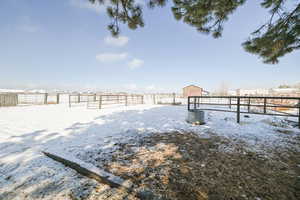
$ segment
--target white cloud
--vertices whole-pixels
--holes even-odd
[[[144,64],[144,61],[140,59],[135,58],[129,62],[128,65],[130,69],[136,69],[140,67]]]
[[[116,38],[111,36],[108,36],[104,38],[104,42],[109,45],[115,46],[119,46],[119,47],[123,46],[127,44],[129,40],[129,38],[125,36],[120,36]]]
[[[101,62],[114,62],[118,61],[123,60],[128,57],[126,56],[129,54],[125,53],[121,53],[117,54],[111,53],[104,53],[96,55],[96,59]]]
[[[93,4],[87,0],[70,0],[70,5],[78,8],[88,9],[95,12],[100,13],[104,13],[106,9],[106,4],[107,6],[106,2],[104,5],[101,5],[97,2],[94,3],[96,4]]]

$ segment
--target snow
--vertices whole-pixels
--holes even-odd
[[[0,88],[0,93],[17,93],[24,92],[24,90],[12,89],[4,89]]]
[[[64,154],[64,152],[59,151],[53,149],[51,153],[62,158],[67,158],[68,160],[77,164],[84,168],[89,169],[89,171],[90,171],[103,177],[105,177],[111,181],[120,185],[121,185],[127,182],[126,181],[119,177],[107,172],[96,167],[90,163],[84,162],[84,161],[79,159],[74,156],[73,156],[70,154]]]
[[[41,152],[44,151],[61,155],[65,158],[75,161],[98,173],[106,173],[93,166],[84,162],[82,158],[86,152],[100,149],[104,152],[114,151],[115,144],[133,140],[137,137],[142,137],[153,132],[190,131],[198,133],[200,137],[208,137],[212,133],[234,140],[243,140],[252,151],[263,151],[269,148],[283,148],[289,145],[288,141],[299,134],[299,129],[294,128],[285,122],[285,118],[255,115],[250,115],[250,118],[241,117],[242,124],[236,124],[235,113],[210,112],[206,111],[206,125],[196,126],[184,122],[187,114],[186,106],[161,106],[148,104],[133,106],[117,106],[109,107],[99,110],[87,109],[83,106],[69,108],[66,104],[57,105],[24,106],[0,108],[0,195],[8,196],[12,199],[36,198],[36,196],[30,196],[48,187],[47,191],[56,191],[49,196],[49,200],[55,195],[64,195],[71,189],[79,185],[87,179],[79,179],[75,172],[44,156]],[[278,129],[291,131],[290,134],[279,133]],[[118,181],[118,176],[112,178]],[[278,127],[273,126],[276,123]]]

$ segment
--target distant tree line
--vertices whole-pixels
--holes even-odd
[[[298,83],[293,85],[283,84],[278,86],[278,88],[299,88],[300,90],[300,82]]]

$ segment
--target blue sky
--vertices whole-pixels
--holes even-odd
[[[241,44],[249,35],[253,31],[268,18],[267,10],[260,8],[259,0],[249,1],[235,12],[224,26],[223,38],[217,39],[198,33],[194,28],[175,20],[170,10],[170,5],[163,8],[151,9],[144,8],[145,27],[136,31],[128,30],[124,25],[122,28],[121,37],[117,40],[112,39],[106,29],[109,20],[106,16],[104,9],[92,7],[86,0],[53,0],[49,1],[33,0],[0,0],[0,88],[31,88],[96,89],[164,91],[179,91],[184,86],[190,84],[197,84],[211,91],[217,89],[223,81],[232,89],[239,88],[275,87],[283,83],[295,83],[300,81],[300,50],[281,58],[280,63],[276,65],[263,64],[257,56],[247,53],[242,49]]]

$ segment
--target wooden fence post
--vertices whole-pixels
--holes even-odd
[[[45,93],[44,100],[44,104],[47,104],[48,100],[47,102],[48,97],[48,93]]]
[[[4,94],[3,99],[3,104],[2,102],[3,106],[6,106],[6,98]]]
[[[19,94],[16,94],[16,105],[20,104],[19,103]]]
[[[125,106],[129,105],[128,104],[128,103],[127,100],[128,102],[127,96],[126,94],[125,97]]]
[[[237,123],[240,123],[240,97],[237,97]]]
[[[94,95],[94,102],[96,102],[96,92]]]
[[[175,105],[175,95],[177,94],[173,93],[173,105]]]
[[[141,104],[144,104],[144,95],[141,96],[141,102],[142,100]]]
[[[188,112],[190,109],[190,97],[188,97]]]
[[[78,94],[78,103],[80,103],[80,94]]]
[[[250,105],[251,101],[250,100],[250,96],[248,99],[248,113],[250,113]]]
[[[60,94],[58,92],[57,96],[57,100],[56,103],[59,104],[60,102]]]
[[[5,99],[6,99],[4,94],[2,97],[2,106],[6,106],[6,104]]]
[[[153,96],[153,104],[156,104],[155,99],[156,101],[155,95],[154,93]]]
[[[263,110],[264,108],[264,114],[266,114],[266,108],[267,98],[265,96],[264,101],[264,105]]]
[[[99,109],[103,108],[102,107],[102,95],[100,95],[99,100]]]
[[[229,97],[229,107],[231,110],[231,97]]]

